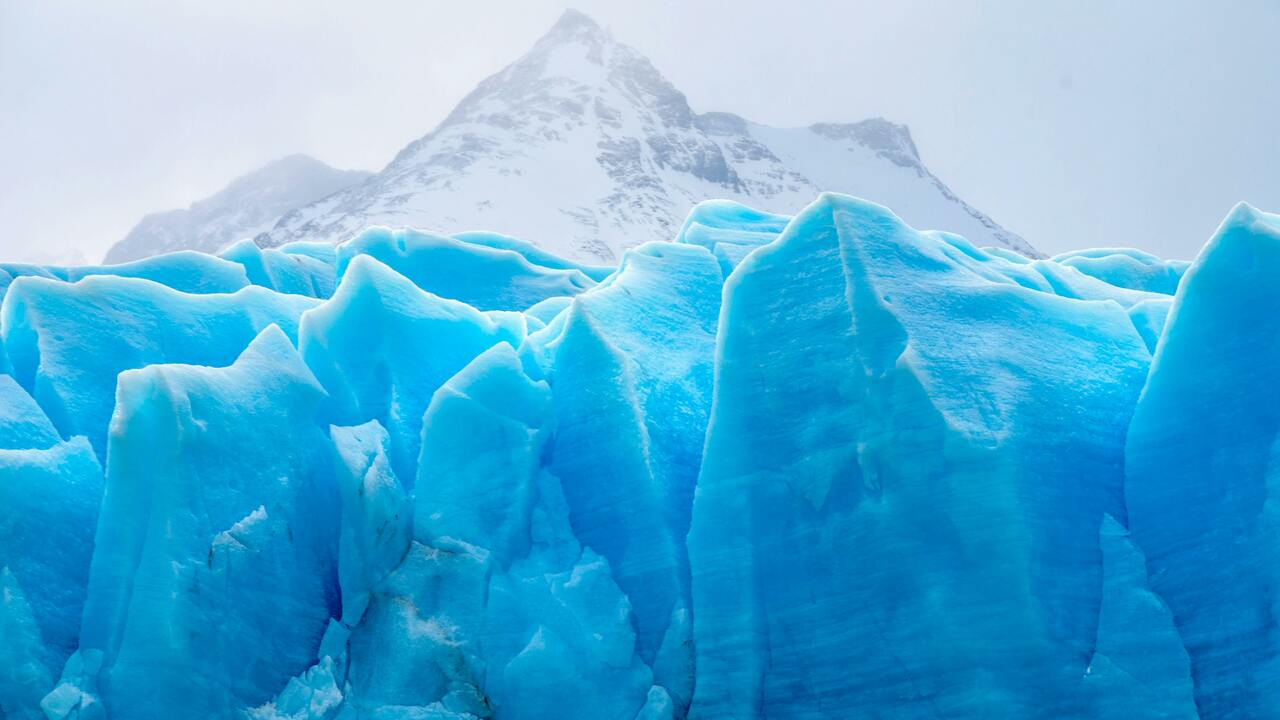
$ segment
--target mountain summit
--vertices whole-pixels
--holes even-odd
[[[443,232],[485,229],[514,235],[574,259],[613,262],[625,248],[651,240],[672,238],[692,205],[708,198],[727,198],[773,212],[803,206],[822,190],[840,191],[887,205],[913,225],[960,233],[979,245],[997,245],[1035,256],[1033,247],[957,197],[922,164],[907,127],[878,118],[850,124],[818,124],[805,128],[772,128],[724,112],[694,113],[685,97],[639,52],[617,41],[588,16],[570,9],[523,57],[478,85],[433,132],[407,145],[378,175],[285,214],[269,231],[257,237],[261,245],[277,245],[296,240],[344,241],[368,225],[410,226]]]

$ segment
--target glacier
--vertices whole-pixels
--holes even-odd
[[[131,720],[174,717],[268,720],[432,720],[492,718],[1280,718],[1280,511],[1280,399],[1275,397],[1280,217],[1238,205],[1192,264],[1117,247],[1036,259],[909,226],[889,209],[848,195],[823,194],[791,216],[721,200],[697,204],[673,236],[628,249],[615,268],[579,263],[506,235],[367,228],[343,243],[233,244],[216,256],[184,251],[119,265],[65,268],[0,263],[0,718]]]

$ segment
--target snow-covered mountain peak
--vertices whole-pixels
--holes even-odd
[[[590,262],[616,262],[624,249],[649,241],[671,239],[694,204],[718,197],[777,213],[802,206],[827,189],[857,195],[890,207],[912,225],[956,232],[981,245],[997,245],[1036,256],[1033,247],[957,197],[923,165],[908,128],[877,117],[853,123],[822,123],[800,128],[769,128],[728,112],[695,113],[686,97],[642,53],[620,42],[588,16],[570,9],[519,59],[479,84],[434,130],[409,144],[377,176],[285,213],[258,241],[272,246],[296,240],[345,241],[370,225],[406,226],[441,232],[487,230],[520,237],[561,255]]]
[[[577,43],[582,44],[593,50],[589,57],[598,62],[600,58],[599,52],[606,44],[616,44],[608,31],[602,27],[593,19],[580,11],[571,8],[565,10],[556,22],[535,45],[534,52],[541,46],[563,45]]]
[[[614,40],[612,36],[587,15],[571,9],[522,56],[468,94],[434,132],[416,141],[399,154],[392,165],[432,160],[419,152],[451,128],[463,125],[486,125],[503,132],[529,130],[550,140],[559,139],[560,134],[597,120],[618,129],[623,125],[622,113],[656,114],[663,122],[690,128],[694,116],[684,95],[668,82],[644,55]]]

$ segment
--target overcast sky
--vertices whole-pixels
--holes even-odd
[[[573,0],[620,39],[646,53],[698,111],[724,110],[780,127],[881,116],[910,125],[925,164],[963,198],[1049,253],[1087,246],[1136,246],[1170,257],[1192,257],[1230,207],[1241,199],[1280,212],[1280,61],[1275,30],[1280,24],[1280,2],[974,2],[653,1]],[[288,153],[305,152],[338,167],[379,169],[406,143],[430,131],[476,83],[522,54],[566,8],[564,0],[462,1],[193,0],[121,1],[0,0],[0,259],[58,258],[74,250],[95,261],[145,213],[182,206],[215,192],[237,176]]]

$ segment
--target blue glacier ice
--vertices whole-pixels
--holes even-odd
[[[461,239],[402,229],[370,228],[342,246],[338,252],[337,275],[343,276],[353,258],[365,256],[377,259],[428,292],[464,302],[482,310],[524,310],[550,297],[575,295],[593,286],[596,282],[575,266],[547,260],[546,254],[535,254],[532,248],[519,247],[510,239],[506,248],[490,235],[464,234]]]
[[[44,692],[57,677],[64,662],[77,647],[103,484],[102,469],[84,436],[63,441],[36,404],[9,376],[0,375],[0,706],[10,718],[40,717],[38,704]]]
[[[1070,252],[1056,256],[1054,260],[1060,264],[1072,267],[1084,273],[1121,287],[1170,295],[1174,294],[1190,263],[1177,260],[1164,260],[1141,250],[1127,249],[1095,249]]]
[[[336,285],[337,254],[333,246],[321,243],[293,243],[277,248],[260,249],[252,240],[243,240],[222,251],[219,257],[242,266],[246,278],[250,283],[288,294],[296,294],[325,299],[332,294]]]
[[[613,273],[613,267],[589,265],[568,260],[546,251],[529,242],[497,233],[478,231],[469,231],[452,234],[452,238],[471,245],[515,252],[525,258],[530,264],[544,268],[563,270],[575,270],[584,274],[595,282],[599,282]]]
[[[787,216],[768,213],[729,200],[713,200],[700,203],[693,208],[676,237],[675,242],[702,246],[713,253],[722,266],[726,275],[748,254],[756,248],[771,242],[784,230],[791,218]]]
[[[0,263],[0,295],[18,277],[31,276],[67,282],[75,282],[91,276],[106,276],[136,278],[150,280],[182,292],[193,293],[231,293],[250,284],[246,272],[235,264],[209,255],[192,251],[180,251],[169,254],[112,266],[89,266],[55,267]]]
[[[1280,330],[1280,217],[1238,206],[1191,265],[1111,248],[1036,260],[906,224],[888,208],[829,193],[785,216],[719,200],[697,204],[676,234],[635,246],[612,268],[576,264],[507,235],[370,228],[340,246],[302,242],[269,249],[244,240],[214,256],[180,252],[116,267],[0,267],[0,719],[125,720],[178,717],[271,720],[818,718],[1280,718],[1280,524],[1277,520]]]
[[[63,437],[85,435],[100,458],[105,456],[108,428],[116,403],[117,377],[122,371],[162,363],[186,363],[218,366],[229,364],[262,329],[273,324],[296,336],[299,317],[317,301],[300,296],[281,294],[252,285],[229,294],[186,294],[147,280],[100,275],[69,283],[37,277],[20,277],[12,283],[0,308],[0,332],[14,379],[29,391]]]
[[[1280,303],[1275,280],[1280,268],[1280,218],[1241,205],[1234,209],[1182,281],[1153,360],[1151,375],[1135,410],[1125,447],[1127,474],[1125,492],[1132,537],[1146,552],[1152,587],[1174,614],[1196,680],[1195,699],[1204,717],[1244,718],[1273,717],[1280,713],[1280,630],[1275,620],[1280,582],[1280,441],[1280,393],[1274,378],[1280,359]]]
[[[327,392],[319,410],[322,423],[353,426],[377,419],[390,434],[390,462],[406,487],[412,487],[422,433],[423,415],[434,392],[479,353],[498,342],[519,342],[527,332],[527,322],[520,313],[505,311],[485,313],[465,303],[431,294],[370,256],[359,256],[344,270],[342,283],[330,300],[301,318],[298,349]]]
[[[229,367],[159,364],[121,373],[107,456],[105,484],[79,640],[79,653],[100,655],[97,681],[112,719],[162,717],[179,707],[194,717],[229,717],[282,686],[295,666],[305,664],[339,605],[337,574],[339,501],[334,484],[328,437],[313,421],[323,391],[282,330],[272,324],[262,331]]]
[[[717,349],[717,389],[689,538],[698,678],[693,710],[710,716],[821,717],[836,705],[853,716],[922,717],[947,707],[942,716],[1089,717],[1088,697],[1078,691],[1094,641],[1101,585],[1098,534],[1103,515],[1123,516],[1123,446],[1128,419],[1145,379],[1149,354],[1125,312],[1116,302],[1079,301],[1011,282],[991,282],[991,260],[969,246],[919,235],[883,208],[827,195],[798,215],[776,241],[745,259],[728,281]]]

